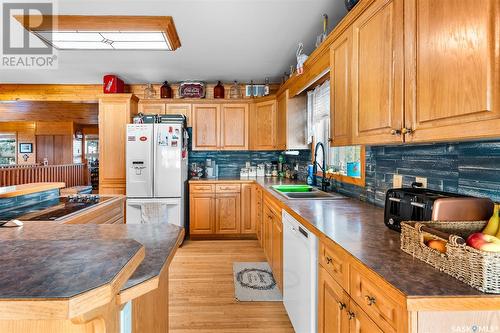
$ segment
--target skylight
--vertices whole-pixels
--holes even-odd
[[[81,49],[92,50],[167,50],[171,52],[172,48],[164,32],[150,31],[152,32],[139,31],[112,31],[100,32],[78,31],[31,31],[44,41],[50,44],[60,50],[77,50]]]
[[[89,16],[67,15],[52,16],[40,15],[29,15],[25,16],[14,16],[25,28],[45,42],[60,50],[154,50],[175,51],[181,44],[172,17],[168,16]]]

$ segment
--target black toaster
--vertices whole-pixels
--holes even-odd
[[[396,189],[389,189],[386,194],[385,207],[384,222],[388,227],[397,231],[401,231],[401,227],[400,223],[403,221],[476,221],[489,219],[493,212],[494,204],[489,198],[481,198],[420,188],[400,188]]]

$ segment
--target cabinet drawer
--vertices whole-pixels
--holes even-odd
[[[193,193],[214,193],[215,191],[215,185],[213,184],[190,184],[190,192]]]
[[[319,251],[319,259],[320,263],[328,272],[334,279],[338,283],[346,290],[348,290],[349,278],[349,271],[348,256],[336,245],[332,243],[327,244],[323,242],[320,242]]]
[[[368,276],[366,271],[356,265],[350,266],[350,293],[351,297],[372,319],[376,324],[382,328],[384,332],[395,332],[398,328],[403,316],[403,309],[400,303],[390,296],[397,292],[388,284],[384,281],[380,279]]]
[[[239,184],[216,184],[216,192],[219,193],[239,193],[241,190],[241,185]]]

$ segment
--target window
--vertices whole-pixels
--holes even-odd
[[[94,161],[98,160],[99,156],[99,144],[98,137],[96,136],[90,135],[86,135],[85,138],[85,153],[86,159],[90,161]]]
[[[16,134],[10,133],[0,133],[0,165],[16,165]]]
[[[329,172],[332,178],[338,179],[343,182],[364,186],[365,151],[364,146],[356,146],[333,147],[330,149]]]
[[[307,100],[308,118],[308,131],[309,143],[313,142],[315,146],[320,141],[325,147],[326,161],[329,161],[328,141],[330,130],[330,81],[328,80],[314,89],[308,92]],[[321,165],[322,163],[322,155],[318,154],[317,162]]]

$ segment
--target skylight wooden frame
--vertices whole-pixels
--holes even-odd
[[[155,31],[162,32],[166,35],[172,51],[174,51],[181,46],[180,41],[172,16],[116,16],[102,15],[98,16],[66,15],[17,15],[13,17],[27,30],[33,32],[54,31],[52,32],[75,31],[79,31],[83,32],[87,31],[110,32],[120,31],[143,32],[148,32]]]

